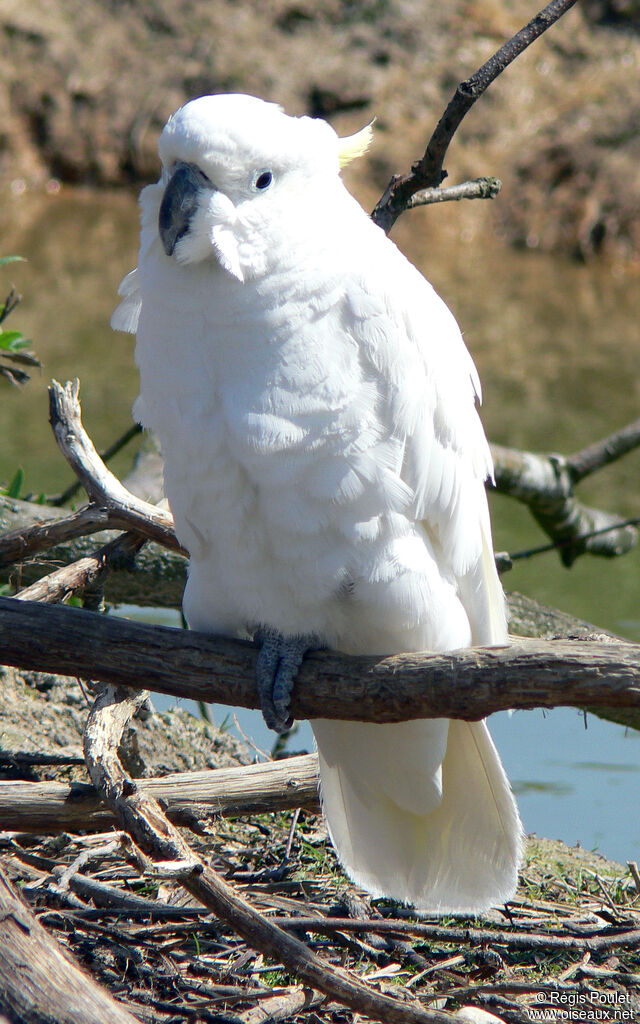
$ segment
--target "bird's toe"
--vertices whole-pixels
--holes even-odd
[[[298,670],[306,652],[310,649],[319,646],[317,638],[312,636],[286,637],[272,629],[262,628],[256,632],[256,639],[261,646],[256,665],[256,682],[263,716],[267,726],[280,733],[288,731],[294,722],[290,712],[291,695]]]

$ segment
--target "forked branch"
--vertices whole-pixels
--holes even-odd
[[[578,500],[575,494],[575,485],[592,473],[616,460],[640,446],[640,419],[569,457],[556,454],[538,454],[496,445],[491,446],[495,472],[495,486],[497,490],[526,504],[534,518],[556,546],[563,564],[569,568],[580,554],[588,553],[613,558],[626,553],[638,542],[637,526],[623,523],[620,515],[589,507]]]
[[[577,0],[553,0],[507,42],[468,79],[459,84],[431,137],[422,158],[414,163],[409,173],[393,177],[372,213],[372,220],[388,233],[400,214],[413,206],[412,198],[419,190],[438,188],[445,175],[443,165],[446,153],[455,133],[463,119],[476,101],[496,78],[528,47],[575,4]]]

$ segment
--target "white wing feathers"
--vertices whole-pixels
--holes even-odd
[[[138,271],[136,267],[122,279],[118,289],[118,294],[123,297],[123,301],[118,305],[112,315],[110,323],[113,329],[135,334],[137,330],[141,308],[141,299],[138,284]]]
[[[428,720],[383,726],[323,721],[313,723],[320,761],[323,803],[331,838],[350,877],[373,893],[391,895],[434,911],[479,911],[509,898],[515,889],[522,852],[522,828],[510,786],[485,722]],[[403,443],[401,478],[412,491],[411,514],[423,525],[435,549],[442,575],[453,579],[469,622],[473,644],[505,643],[507,636],[506,605],[494,562],[485,480],[492,475],[490,452],[474,403],[481,393],[477,373],[452,315],[430,286],[402,257],[399,263],[391,246],[385,253],[385,274],[395,269],[395,276],[350,296],[353,333],[364,359],[386,386],[383,416],[386,428]],[[434,607],[432,617],[447,614]]]
[[[482,395],[478,375],[453,315],[428,283],[392,245],[385,253],[385,272],[395,263],[395,276],[381,284],[380,290],[373,295],[370,286],[349,294],[349,305],[353,318],[352,332],[372,370],[386,382],[385,424],[404,445],[401,479],[412,491],[411,515],[422,522],[437,550],[441,567],[454,577],[471,624],[474,644],[503,643],[507,637],[505,602],[494,562],[485,481],[494,475],[490,451],[476,407]]]

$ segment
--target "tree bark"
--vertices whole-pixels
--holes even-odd
[[[186,577],[186,557],[149,541],[133,559],[107,575],[104,582],[105,597],[111,604],[134,604],[144,606],[180,608]],[[90,536],[76,537],[18,565],[11,564],[0,568],[0,584],[15,579],[21,587],[29,586],[54,569],[89,556],[99,547],[115,539],[120,532],[105,530]],[[0,494],[0,534],[23,530],[38,522],[55,522],[67,516],[68,511],[9,498]]]
[[[327,651],[310,654],[300,669],[290,705],[296,718],[330,718],[382,723],[432,717],[476,720],[503,709],[563,706],[631,708],[635,714],[640,708],[640,646],[617,641],[543,641],[518,639],[504,647],[476,648],[441,654],[410,653],[384,657],[352,657]],[[139,690],[145,688],[180,697],[252,708],[260,707],[253,675],[258,650],[253,644],[190,631],[151,626],[71,608],[0,598],[0,661],[17,667],[76,676]]]
[[[115,1024],[140,1024],[139,1018],[133,1016],[85,973],[46,931],[16,893],[0,867],[0,1021],[3,1015],[12,1024]]]
[[[317,756],[302,755],[282,760],[210,771],[183,772],[152,779],[136,780],[140,791],[162,803],[171,821],[189,821],[189,816],[198,817],[219,813],[228,816],[239,814],[258,813],[302,807],[319,811]],[[58,833],[65,830],[106,829],[115,823],[115,816],[101,801],[92,785],[81,783],[11,781],[0,783],[0,821],[4,830]]]

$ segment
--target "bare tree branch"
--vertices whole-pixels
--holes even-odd
[[[631,928],[615,935],[600,935],[596,933],[586,936],[553,934],[500,932],[491,930],[448,927],[438,924],[396,921],[388,919],[375,919],[303,917],[277,917],[276,921],[281,928],[299,928],[313,932],[322,932],[330,934],[338,930],[353,932],[389,933],[394,931],[408,933],[430,940],[458,944],[472,940],[523,950],[537,949],[541,950],[574,952],[611,950],[622,946],[640,944],[640,928]],[[473,991],[467,987],[465,995]]]
[[[468,79],[460,83],[433,133],[422,158],[412,165],[410,174],[393,177],[372,213],[372,220],[388,233],[399,215],[411,206],[411,197],[422,189],[438,187],[444,178],[443,163],[447,150],[461,122],[472,106],[494,80],[529,46],[575,4],[577,0],[553,0],[506,43]]]
[[[142,433],[142,428],[140,424],[133,424],[118,438],[100,454],[100,458],[105,464],[118,453],[134,438]],[[64,505],[72,499],[82,486],[81,480],[76,479],[61,493],[53,497],[48,498],[49,504],[55,507],[59,507]]]
[[[486,199],[495,198],[501,190],[502,182],[496,177],[480,177],[479,178],[451,186],[427,188],[413,194],[407,201],[406,209],[410,209],[415,207],[448,201],[459,201],[463,199]]]
[[[319,811],[317,755],[312,754],[238,767],[175,773],[155,779],[140,779],[137,783],[142,792],[161,802],[170,820],[179,823],[188,822],[190,813],[195,820],[221,814],[229,816],[302,807]],[[102,802],[91,785],[79,783],[12,781],[0,784],[0,821],[4,830],[43,832],[80,829],[104,829],[115,823],[113,814]]]
[[[135,531],[181,554],[187,554],[176,539],[171,515],[136,498],[119,483],[119,493],[105,499],[106,505],[90,504],[63,518],[53,518],[47,516],[27,527],[10,532],[0,538],[0,567],[5,567],[80,537],[110,529]],[[152,516],[146,509],[153,510]]]
[[[133,559],[142,545],[146,542],[144,537],[137,533],[128,532],[108,543],[92,554],[58,569],[19,592],[16,596],[17,600],[36,601],[49,604],[61,602],[71,595],[96,584],[104,578],[105,574],[115,563]]]
[[[82,528],[82,520],[73,521],[70,531],[65,524],[67,516],[58,509],[9,498],[0,494],[0,531],[5,530],[0,535],[0,582],[13,582],[26,587],[39,581],[44,574],[65,565],[73,572],[69,563],[87,560],[94,565],[96,556],[92,533],[68,536]],[[186,578],[186,559],[181,553],[152,542],[148,542],[137,554],[135,559],[109,559],[109,568],[119,570],[109,572],[104,579],[107,595],[112,603],[147,604],[162,607],[179,607]],[[119,536],[112,530],[100,529],[99,541],[104,546]],[[93,530],[94,516],[101,516],[99,509],[93,509],[87,518]]]
[[[567,468],[574,484],[640,446],[640,418],[624,427],[605,438],[590,445],[566,458]]]
[[[557,706],[638,708],[640,704],[640,645],[619,642],[516,640],[510,646],[468,649],[445,654],[413,653],[385,657],[340,655],[333,652],[315,652],[306,659],[299,672],[292,699],[292,713],[298,718],[331,718],[382,723],[432,717],[478,719],[501,709]],[[253,674],[258,649],[251,643],[231,640],[197,632],[143,624],[71,608],[0,598],[0,662],[28,669],[53,672],[139,689],[143,687],[175,696],[253,708],[260,707]]]
[[[576,481],[627,453],[640,443],[640,426],[638,422],[570,457],[553,454],[537,454],[495,445],[490,446],[494,461],[495,489],[526,504],[534,518],[556,545],[563,564],[568,567],[583,553],[612,557],[626,553],[637,543],[638,530],[632,525],[620,526],[620,515],[588,507],[575,498],[574,489]]]
[[[107,469],[83,427],[78,396],[80,382],[76,380],[63,386],[52,380],[49,390],[50,423],[61,451],[76,473],[86,490],[92,503],[109,512],[113,511],[125,528],[135,529],[139,526],[143,535],[184,553],[175,536],[172,516],[155,506],[136,497]]]

